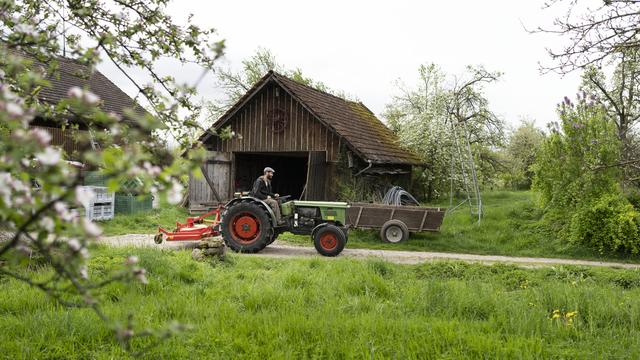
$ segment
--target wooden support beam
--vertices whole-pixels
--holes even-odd
[[[200,168],[206,181],[218,203],[222,202],[220,197],[217,191],[216,190],[214,185],[208,174],[207,169],[202,165],[200,165]]]

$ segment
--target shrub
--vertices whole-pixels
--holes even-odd
[[[539,192],[546,226],[555,233],[562,241],[594,247],[601,252],[610,251],[640,253],[640,244],[639,233],[640,215],[623,193],[619,185],[622,179],[621,173],[616,165],[620,160],[621,143],[617,137],[615,124],[608,119],[605,109],[597,104],[588,103],[585,95],[577,105],[572,104],[567,97],[559,109],[560,124],[553,124],[551,133],[543,142],[535,164],[534,189]]]
[[[571,218],[570,235],[572,242],[586,245],[596,248],[601,252],[612,251],[628,252],[634,254],[640,253],[640,238],[639,226],[640,215],[624,197],[618,194],[608,194],[594,201],[588,206],[583,206],[576,211]]]

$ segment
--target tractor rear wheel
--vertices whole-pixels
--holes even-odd
[[[221,226],[221,232],[226,245],[236,252],[253,253],[259,252],[263,249],[270,243],[273,236],[273,228],[270,216],[265,209],[256,203],[246,202],[242,202],[234,205],[227,209],[222,219]]]
[[[345,247],[346,241],[346,237],[343,231],[337,226],[329,224],[321,227],[313,234],[314,245],[316,249],[321,255],[331,257],[339,255]]]

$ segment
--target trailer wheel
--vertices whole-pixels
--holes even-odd
[[[252,253],[258,252],[265,248],[272,240],[273,236],[273,228],[270,217],[266,210],[256,203],[248,202],[241,202],[234,205],[227,209],[222,219],[221,226],[221,233],[226,244],[233,250],[237,252]]]
[[[393,243],[397,243],[408,240],[409,235],[409,231],[405,223],[399,220],[389,220],[383,224],[380,234],[381,238],[386,242]]]
[[[343,231],[339,227],[329,224],[319,228],[313,235],[314,245],[316,249],[321,255],[331,257],[339,255],[345,247],[346,241],[346,237]]]

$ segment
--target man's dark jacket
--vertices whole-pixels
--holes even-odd
[[[261,200],[265,200],[269,196],[274,197],[274,195],[270,181],[265,182],[264,177],[260,176],[255,181],[252,189],[251,196],[252,196]]]

